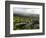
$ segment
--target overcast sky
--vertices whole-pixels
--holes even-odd
[[[25,15],[32,14],[40,14],[40,7],[36,6],[32,6],[20,5],[15,5],[17,6],[13,8],[13,13],[16,14],[21,14]]]

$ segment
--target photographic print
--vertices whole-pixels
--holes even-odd
[[[31,30],[31,29],[39,29],[39,18],[40,18],[40,14],[38,13],[38,10],[39,8],[33,8],[31,7],[31,8],[30,7],[25,7],[24,5],[18,5],[23,7],[13,7],[13,30],[25,30],[25,29],[28,29],[28,30],[30,29]],[[24,6],[24,7],[23,6]]]
[[[9,1],[11,2],[6,1],[6,19],[7,17],[6,21],[7,19],[6,23],[5,27],[6,25],[5,29],[6,27],[6,35],[5,33],[6,37],[7,37],[11,36],[9,37],[13,36],[11,37],[18,36],[23,36],[26,35],[24,36],[31,35],[43,35],[44,33],[44,18],[43,17],[44,13],[42,12],[44,12],[44,8],[42,7],[44,7],[44,3],[37,3],[25,2],[11,1],[13,2]]]

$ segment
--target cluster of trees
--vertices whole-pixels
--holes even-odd
[[[30,18],[24,17],[14,16],[13,20],[14,18],[14,22],[18,23],[25,22],[31,22],[33,20]]]

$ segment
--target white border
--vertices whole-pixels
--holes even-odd
[[[20,6],[21,7],[21,6],[27,6],[27,7],[30,7],[32,8],[35,7],[35,8],[39,8],[40,10],[38,10],[40,15],[40,20],[39,21],[40,21],[40,25],[39,25],[40,26],[40,29],[36,29],[36,30],[13,30],[13,7],[15,7],[18,6],[16,4],[12,4],[10,5],[10,34],[22,34],[22,33],[39,33],[42,32],[42,16],[43,14],[42,14],[42,6],[34,6],[34,5],[22,5]],[[18,7],[19,7],[19,6]]]

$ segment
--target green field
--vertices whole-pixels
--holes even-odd
[[[13,16],[13,22],[14,26],[13,24],[13,30],[19,30],[30,29],[39,29],[39,15],[35,16],[31,16],[29,17],[23,16]]]

